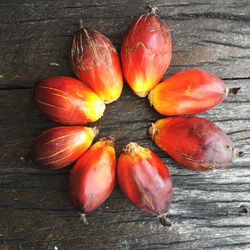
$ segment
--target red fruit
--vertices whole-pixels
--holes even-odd
[[[150,91],[149,98],[150,102],[159,113],[164,115],[171,116],[190,114],[200,113],[208,110],[212,108],[222,102],[225,98],[227,94],[226,86],[223,80],[214,75],[202,70],[198,69],[191,69],[182,71],[165,80]]]
[[[39,109],[50,119],[63,124],[74,125],[78,125],[96,121],[103,115],[105,109],[105,105],[101,99],[90,89],[84,85],[78,80],[71,77],[57,76],[59,77],[53,77],[47,78],[43,80],[36,85],[34,89],[34,98],[37,104]]]
[[[192,170],[209,170],[221,168],[228,166],[232,159],[233,154],[232,151],[233,146],[229,137],[218,127],[210,121],[199,117],[176,117],[172,118],[167,118],[159,120],[149,128],[149,133],[156,144],[173,158],[181,165]]]
[[[74,33],[71,49],[71,66],[78,78],[88,85],[90,87],[103,99],[105,103],[110,103],[118,99],[121,94],[123,85],[123,80],[121,67],[119,58],[117,52],[115,48],[109,39],[105,36],[97,31],[86,28],[82,28]]]
[[[35,140],[33,144],[32,153],[32,157],[35,162],[42,166],[50,168],[62,168],[68,166],[76,160],[88,149],[92,142],[94,138],[98,133],[98,129],[94,128],[79,126],[72,126],[70,127],[56,127],[45,131],[39,136]]]
[[[152,215],[157,215],[161,218],[162,222],[167,222],[163,220],[165,214],[168,210],[171,202],[172,190],[172,183],[170,174],[167,167],[150,149],[142,147],[135,143],[129,143],[124,149],[118,160],[118,172],[117,174],[119,186],[123,192],[132,203],[143,211]]]
[[[104,138],[95,143],[76,163],[70,173],[69,186],[68,193],[74,207],[78,208],[85,213],[91,212],[97,209],[109,196],[113,190],[115,186],[116,170],[116,160],[115,151],[114,147],[113,140],[109,138]]]
[[[166,23],[153,13],[148,13],[150,14],[142,15],[133,21],[124,37],[121,47],[121,55],[123,71],[124,76],[127,82],[137,96],[145,97],[152,88],[160,81],[167,69],[170,63],[172,55],[172,47],[170,31]]]

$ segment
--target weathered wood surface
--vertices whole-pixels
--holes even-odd
[[[160,13],[169,24],[173,35],[173,59],[168,73],[171,74],[186,67],[202,67],[220,75],[224,78],[244,78],[249,77],[250,52],[250,34],[249,29],[250,13],[249,0],[243,0],[237,1],[233,0],[197,1],[164,1],[124,1],[120,0],[110,1],[71,1],[67,0],[59,1],[23,1],[11,0],[12,3],[4,2],[0,3],[1,11],[0,21],[2,34],[0,43],[1,57],[0,63],[1,69],[0,88],[32,87],[35,80],[39,79],[45,75],[73,74],[69,67],[68,54],[72,33],[77,27],[78,20],[82,18],[85,24],[102,32],[109,36],[118,49],[123,34],[131,21],[131,18],[145,12],[145,6],[149,4],[155,4],[161,9]],[[55,66],[54,62],[61,66]]]
[[[26,1],[13,0],[0,3],[1,14],[0,19],[0,70],[0,146],[0,210],[1,214],[0,231],[0,249],[69,249],[250,249],[250,84],[250,0],[232,1],[201,1],[174,0],[142,1],[92,1]],[[27,160],[27,155],[34,137],[43,130],[54,125],[37,111],[31,97],[34,82],[44,76],[61,74],[73,75],[69,67],[67,55],[72,33],[79,18],[83,18],[85,24],[108,35],[118,49],[122,36],[132,17],[145,12],[145,6],[153,3],[161,9],[160,15],[169,23],[173,35],[174,47],[173,60],[167,76],[185,68],[198,67],[211,71],[224,78],[229,87],[242,87],[237,94],[231,93],[226,101],[212,110],[201,115],[214,121],[230,135],[236,147],[243,152],[240,157],[234,159],[232,166],[224,170],[201,173],[192,172],[179,167],[153,144],[147,135],[147,128],[152,122],[161,117],[149,105],[147,99],[137,98],[125,85],[122,97],[115,103],[108,105],[105,116],[95,124],[101,129],[100,137],[111,134],[117,138],[116,147],[118,155],[124,145],[130,141],[135,141],[154,150],[169,166],[173,177],[174,192],[170,215],[173,225],[170,229],[162,227],[155,218],[145,215],[131,205],[117,189],[101,208],[88,216],[89,226],[83,225],[67,198],[67,181],[69,168],[55,171],[39,168]]]

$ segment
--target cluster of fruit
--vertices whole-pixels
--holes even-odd
[[[120,188],[132,203],[148,213],[158,216],[163,224],[167,224],[166,213],[171,202],[172,190],[171,176],[166,165],[162,162],[160,158],[149,149],[132,142],[125,146],[116,166],[116,158],[113,138],[109,137],[101,139],[91,146],[93,140],[99,129],[79,125],[97,121],[104,113],[105,105],[118,99],[121,94],[123,85],[123,76],[136,95],[143,97],[148,96],[151,105],[161,114],[172,117],[159,120],[149,128],[149,134],[157,145],[181,165],[193,170],[208,170],[227,166],[232,158],[232,142],[224,132],[210,121],[199,117],[178,116],[200,113],[210,109],[223,101],[227,94],[227,89],[224,82],[216,76],[199,69],[184,70],[158,84],[169,66],[172,55],[172,47],[170,31],[166,24],[155,14],[153,8],[151,12],[136,19],[130,26],[124,37],[121,48],[121,55],[122,67],[116,50],[109,39],[97,31],[82,27],[73,35],[70,58],[72,68],[79,80],[69,77],[62,76],[46,78],[38,83],[34,89],[34,98],[38,107],[48,118],[59,123],[70,126],[55,127],[44,132],[34,140],[32,157],[40,165],[51,168],[62,168],[78,160],[70,172],[69,187],[69,195],[74,206],[84,213],[90,212],[98,208],[107,198],[115,187],[117,177]]]

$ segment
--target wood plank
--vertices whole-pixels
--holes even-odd
[[[3,240],[14,246],[25,249],[53,249],[54,245],[61,249],[84,249],[109,249],[135,249],[162,249],[173,246],[182,249],[195,249],[209,247],[231,246],[238,244],[247,247],[249,242],[250,222],[250,216],[243,211],[241,205],[250,206],[249,192],[250,184],[248,180],[250,174],[248,169],[248,179],[244,171],[245,184],[235,178],[230,184],[241,187],[239,191],[232,189],[228,190],[227,177],[223,171],[219,171],[208,173],[194,173],[190,175],[179,177],[173,176],[173,181],[175,186],[173,200],[170,211],[170,218],[173,224],[170,229],[160,226],[156,219],[142,213],[131,205],[117,189],[108,200],[94,213],[88,215],[89,225],[83,225],[77,213],[71,206],[67,198],[66,190],[67,176],[63,175],[32,175],[12,174],[6,175],[6,180],[1,187],[1,201],[0,208],[3,220],[0,227]]]
[[[12,17],[18,18],[15,22],[21,22],[25,20],[44,18],[45,13],[48,20],[56,16],[63,17],[67,15],[72,16],[75,14],[74,9],[79,11],[88,17],[115,18],[120,18],[120,16],[133,16],[141,12],[145,11],[145,7],[153,4],[159,8],[160,12],[167,16],[177,14],[180,16],[184,13],[195,15],[195,13],[201,14],[203,18],[209,17],[208,14],[212,15],[213,12],[218,13],[222,16],[226,14],[230,15],[228,19],[233,19],[233,17],[238,15],[238,19],[249,20],[250,9],[248,0],[243,0],[239,2],[235,2],[234,0],[228,0],[226,3],[222,0],[210,0],[205,2],[201,0],[192,1],[188,0],[181,0],[177,2],[173,0],[166,1],[162,0],[152,1],[133,1],[133,5],[130,5],[126,2],[119,0],[107,1],[109,0],[90,0],[80,1],[78,0],[73,2],[69,0],[64,0],[59,3],[58,2],[42,1],[44,2],[28,0],[23,1],[19,0],[14,0],[9,3],[3,2],[0,5],[4,10],[0,20],[7,22],[13,22]],[[18,14],[22,11],[25,15],[21,16]],[[12,12],[12,16],[8,15]],[[8,8],[10,5],[12,9]],[[18,10],[20,12],[14,12]],[[55,15],[55,10],[57,11]]]
[[[107,34],[118,49],[123,35],[131,21],[131,16],[136,16],[145,12],[145,6],[150,3],[134,1],[133,6],[128,7],[126,1],[99,1],[89,2],[76,1],[72,2],[65,0],[58,2],[36,2],[32,4],[28,1],[22,4],[18,1],[14,1],[10,6],[2,3],[1,8],[3,14],[0,18],[1,31],[2,35],[0,42],[1,57],[0,65],[1,69],[0,88],[31,87],[34,82],[46,76],[59,75],[73,75],[68,60],[68,52],[73,31],[77,28],[76,24],[80,18],[84,18],[84,24]],[[248,67],[250,63],[250,30],[249,21],[250,5],[244,0],[240,4],[230,0],[227,4],[228,8],[225,8],[225,4],[222,0],[204,4],[201,0],[194,3],[186,1],[177,4],[173,1],[153,1],[160,8],[162,17],[169,23],[173,37],[173,60],[166,75],[170,75],[184,68],[191,67],[200,67],[217,74],[223,78],[249,78]]]
[[[111,1],[105,0],[94,0],[76,1],[64,0],[59,3],[58,2],[44,1],[37,1],[27,0],[23,1],[17,0],[13,0],[9,3],[3,2],[0,5],[4,10],[0,18],[0,21],[4,23],[13,23],[13,19],[17,23],[30,20],[49,20],[53,18],[62,18],[68,15],[70,17],[78,13],[91,18],[103,18],[108,19],[119,18],[122,16],[135,16],[145,11],[145,7],[149,5],[154,5],[158,7],[163,16],[175,16],[181,18],[188,14],[195,18],[195,14],[199,14],[203,18],[209,18],[209,17],[217,14],[222,19],[223,15],[227,15],[228,19],[236,19],[249,20],[250,9],[248,0],[243,0],[239,2],[235,2],[234,0],[228,0],[226,3],[222,0],[216,0],[218,1],[210,0],[205,2],[201,0],[194,1],[186,0],[181,0],[177,2],[173,0],[166,1],[162,0],[152,1],[133,1],[133,5],[129,5],[126,1],[116,0]],[[24,13],[21,17],[20,12]]]
[[[1,2],[0,29],[0,56],[0,106],[0,210],[1,214],[0,233],[0,249],[82,249],[203,249],[208,248],[222,250],[250,249],[250,107],[250,77],[249,73],[250,57],[250,7],[249,0],[211,0],[207,1],[197,0],[166,0],[146,1],[96,0],[72,1],[68,0],[56,1],[13,0],[9,2]],[[67,197],[67,185],[70,166],[62,170],[50,170],[39,167],[31,163],[26,156],[31,146],[33,138],[42,131],[57,124],[47,120],[35,107],[31,97],[33,84],[42,77],[56,75],[73,75],[68,62],[68,51],[72,34],[77,27],[78,19],[83,18],[86,25],[100,31],[109,36],[118,50],[122,37],[133,17],[145,13],[145,5],[156,4],[160,9],[160,16],[169,23],[173,37],[173,60],[165,77],[183,69],[194,67],[200,67],[217,74],[226,80],[226,84],[231,88],[241,88],[237,94],[230,93],[227,99],[220,106],[200,115],[213,121],[230,135],[235,145],[242,153],[227,169],[209,172],[193,172],[180,167],[154,144],[148,137],[147,129],[150,123],[162,117],[151,108],[146,98],[140,100],[126,85],[120,100],[107,106],[103,119],[89,126],[98,126],[101,132],[98,138],[109,135],[116,137],[116,149],[118,156],[126,142],[134,141],[155,151],[169,167],[172,175],[174,187],[173,200],[169,214],[172,224],[171,228],[162,227],[156,219],[141,212],[125,199],[117,187],[108,200],[95,212],[87,216],[90,225],[84,225]]]

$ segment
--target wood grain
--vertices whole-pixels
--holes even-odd
[[[1,9],[3,14],[0,18],[2,35],[0,42],[1,57],[0,64],[1,71],[0,88],[31,87],[36,80],[43,78],[45,74],[49,76],[56,75],[72,75],[68,60],[69,48],[73,31],[77,29],[79,19],[84,19],[85,25],[103,32],[112,40],[118,49],[122,37],[133,17],[145,12],[145,6],[153,2],[133,1],[132,7],[128,7],[126,1],[112,1],[88,3],[88,1],[74,1],[73,5],[68,1],[61,1],[60,5],[41,1],[22,3],[14,1],[11,5],[2,4]],[[250,6],[247,1],[241,1],[240,5],[231,0],[225,9],[223,0],[204,4],[199,0],[195,5],[186,1],[176,5],[175,1],[153,1],[161,10],[160,14],[168,23],[172,32],[173,40],[173,60],[167,74],[172,74],[186,67],[200,67],[213,72],[224,78],[248,78],[250,59],[250,35],[249,26]]]
[[[1,214],[0,233],[0,249],[147,249],[212,249],[225,250],[250,248],[250,83],[250,5],[249,0],[234,1],[170,0],[145,1],[97,0],[71,1],[67,0],[57,1],[12,0],[0,3],[1,14],[0,19],[0,106],[0,210]],[[174,192],[169,217],[173,224],[171,228],[166,228],[160,225],[156,218],[148,216],[131,205],[124,197],[117,188],[106,202],[95,212],[87,216],[90,225],[85,225],[80,221],[77,211],[73,209],[67,197],[67,188],[68,174],[71,167],[61,170],[51,170],[40,168],[29,161],[28,154],[33,138],[45,129],[58,125],[45,118],[36,108],[32,100],[32,87],[37,80],[45,76],[60,75],[73,75],[68,62],[68,51],[73,31],[77,28],[77,22],[81,17],[87,26],[94,28],[108,35],[118,49],[122,37],[133,17],[145,12],[145,5],[156,4],[160,9],[160,14],[168,23],[172,32],[174,45],[173,60],[165,77],[185,68],[199,67],[217,74],[225,80],[229,88],[241,88],[237,94],[230,93],[226,101],[213,109],[200,115],[213,121],[231,137],[240,154],[228,169],[209,172],[196,173],[180,167],[154,144],[148,137],[147,129],[150,123],[162,117],[149,106],[148,100],[136,97],[126,85],[121,98],[115,103],[108,105],[103,118],[90,126],[97,126],[101,131],[98,138],[109,135],[116,137],[116,150],[118,156],[126,142],[134,141],[155,151],[169,167],[173,178]]]

